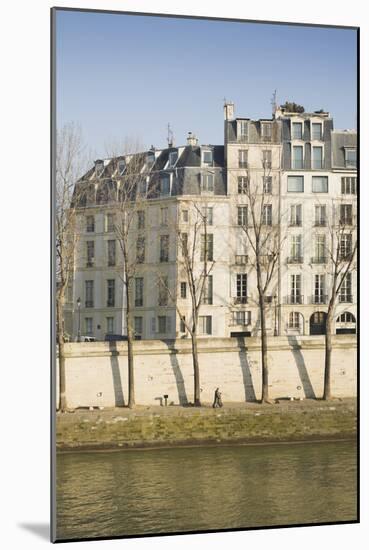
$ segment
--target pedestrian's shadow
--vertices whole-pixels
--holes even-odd
[[[244,337],[237,337],[237,341],[239,350],[239,357],[242,374],[243,378],[243,382],[246,402],[255,402],[257,401],[253,383],[249,363],[247,357],[245,342]]]
[[[290,335],[287,338],[290,345],[293,356],[298,370],[301,381],[306,398],[316,399],[316,395],[314,390],[306,367],[304,358],[301,352],[300,346],[298,343],[296,336]]]
[[[188,400],[183,375],[177,358],[178,350],[175,346],[175,340],[162,340],[167,345],[169,353],[170,362],[176,382],[178,395],[179,404],[182,406],[188,406]]]
[[[125,405],[121,376],[119,366],[119,359],[118,361],[119,352],[117,349],[117,345],[115,341],[110,341],[109,344],[110,356],[110,360],[113,382],[115,402],[115,407],[124,407]]]

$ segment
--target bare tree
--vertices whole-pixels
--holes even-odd
[[[83,145],[81,129],[73,123],[69,123],[57,131],[56,144],[55,225],[56,267],[56,327],[59,363],[59,410],[64,413],[67,409],[65,361],[64,343],[67,337],[65,332],[64,311],[67,290],[73,273],[74,257],[78,238],[77,221],[77,213],[79,206],[78,188],[74,185],[86,166],[86,158]]]
[[[357,244],[356,236],[355,217],[352,209],[352,205],[347,209],[345,204],[338,204],[333,215],[333,222],[329,225],[330,241],[326,247],[331,280],[329,289],[328,304],[325,326],[325,359],[323,399],[328,400],[332,398],[331,387],[332,336],[334,329],[335,313],[337,301],[343,287],[347,282],[354,270],[354,260],[356,256]],[[350,295],[345,298],[351,300],[352,291],[350,285],[349,289]]]

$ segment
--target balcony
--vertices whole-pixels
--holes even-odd
[[[326,264],[327,262],[327,258],[324,256],[316,256],[311,258],[311,263],[314,264]]]
[[[340,294],[339,297],[339,302],[342,303],[353,303],[353,295],[351,294]]]
[[[311,303],[314,304],[327,304],[328,302],[328,297],[327,295],[319,294],[315,294],[311,296]]]
[[[304,302],[304,296],[300,294],[290,294],[292,295],[285,296],[285,303],[288,304],[303,304]]]
[[[243,304],[247,304],[248,299],[247,296],[241,296],[237,297],[234,297],[233,302],[234,300],[234,304],[238,305]]]
[[[294,255],[287,258],[287,263],[290,264],[302,264],[303,262],[303,256],[298,255]]]

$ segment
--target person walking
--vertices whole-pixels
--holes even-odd
[[[215,391],[214,396],[213,408],[221,408],[223,405],[221,398],[221,393],[218,386]]]

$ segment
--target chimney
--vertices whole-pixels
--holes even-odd
[[[198,144],[198,140],[196,136],[192,132],[188,132],[187,141],[187,145],[194,146],[196,146]]]
[[[234,103],[232,102],[225,101],[224,106],[224,119],[228,121],[234,119]]]

